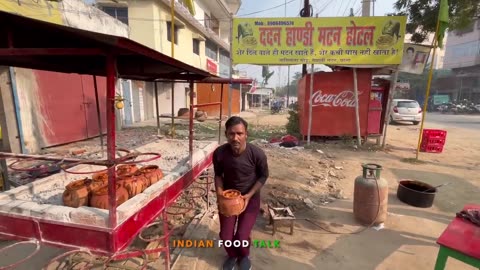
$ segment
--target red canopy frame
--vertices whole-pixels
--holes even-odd
[[[190,99],[189,122],[189,143],[190,159],[192,163],[193,161],[192,157],[193,151],[193,112],[194,108],[197,108],[211,106],[220,106],[219,114],[218,139],[218,143],[221,144],[222,117],[223,109],[223,84],[250,84],[254,81],[251,79],[247,79],[243,78],[239,79],[219,78],[214,77],[210,77],[196,82],[199,83],[210,83],[212,84],[217,83],[221,84],[220,100],[216,102],[201,104],[194,104],[193,89],[193,81],[188,81],[190,90],[191,89],[189,97]],[[158,135],[160,135],[160,118],[158,106],[158,100],[157,87],[156,82],[161,82],[168,83],[173,82],[170,80],[155,80],[156,105],[157,131]],[[175,82],[183,82],[179,80]]]
[[[190,94],[190,126],[189,146],[191,170],[185,175],[183,180],[174,184],[143,208],[140,216],[133,216],[117,227],[116,182],[115,165],[125,161],[115,157],[115,79],[119,78],[148,81],[166,80],[171,81],[189,81],[192,90],[194,82],[217,83],[250,83],[251,80],[239,80],[222,79],[212,75],[205,71],[186,64],[126,38],[91,32],[45,22],[0,11],[0,64],[18,67],[38,69],[57,72],[87,74],[106,77],[107,95],[107,160],[87,161],[69,159],[70,162],[80,162],[94,164],[102,164],[108,167],[109,217],[109,228],[103,229],[87,226],[65,227],[61,224],[0,215],[0,223],[7,225],[8,233],[0,231],[3,235],[22,239],[51,236],[49,244],[72,248],[76,247],[89,248],[103,254],[116,255],[121,258],[143,255],[147,253],[166,252],[166,262],[169,261],[168,228],[164,209],[178,197],[185,187],[189,186],[207,165],[211,163],[211,156],[201,163],[194,166],[192,161],[193,145],[193,108],[206,105],[193,105],[193,90]],[[136,236],[138,232],[161,213],[164,213],[164,247],[145,251],[137,251],[119,254],[118,252],[132,241],[131,236]],[[0,158],[16,157],[21,158],[34,158],[60,161],[65,159],[27,155],[18,155],[10,153],[0,153]],[[66,243],[62,242],[74,235],[82,235],[86,233],[90,236]],[[221,129],[221,113],[219,126]],[[16,232],[23,236],[17,237]],[[165,266],[169,270],[169,263]]]

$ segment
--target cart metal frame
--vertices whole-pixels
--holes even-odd
[[[220,105],[219,132],[219,143],[222,118],[222,102],[207,104],[194,104],[193,91],[193,83],[251,83],[251,80],[241,80],[221,79],[204,71],[181,62],[126,38],[96,33],[53,24],[0,11],[0,64],[11,66],[46,70],[57,72],[87,74],[106,77],[107,91],[107,136],[107,160],[84,160],[68,159],[67,161],[86,164],[105,165],[108,171],[109,211],[108,227],[104,228],[60,222],[11,214],[0,213],[0,235],[8,239],[14,239],[23,241],[13,244],[36,243],[38,248],[32,254],[18,262],[0,269],[10,269],[23,262],[37,252],[41,243],[65,248],[69,250],[53,260],[76,253],[91,253],[109,256],[109,261],[123,259],[161,252],[165,253],[166,269],[170,269],[170,263],[168,218],[165,210],[177,199],[212,162],[212,153],[197,164],[193,164],[193,109],[204,106]],[[117,78],[150,81],[167,80],[171,82],[188,81],[191,87],[190,99],[189,140],[190,167],[188,171],[158,196],[146,204],[136,213],[120,224],[117,224],[116,188],[115,166],[126,161],[122,158],[116,158],[115,101],[115,82]],[[159,223],[154,221],[161,215],[163,216],[163,235],[152,239],[142,239],[148,241],[164,241],[163,247],[146,250],[130,250],[126,249],[136,236],[140,236],[143,230]],[[39,159],[57,161],[66,161],[63,157],[48,157],[7,153],[0,153],[0,159],[13,158]],[[157,120],[159,115],[157,98]],[[83,237],[71,237],[79,234]],[[12,246],[0,250],[6,250]]]

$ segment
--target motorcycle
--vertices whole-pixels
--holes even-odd
[[[273,105],[271,107],[271,113],[273,114],[282,112],[281,111],[281,106]]]

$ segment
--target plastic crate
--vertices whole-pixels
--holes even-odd
[[[424,129],[423,132],[422,137],[427,138],[435,138],[446,139],[447,131],[443,130],[429,129]]]
[[[426,145],[422,145],[420,150],[423,152],[432,153],[442,153],[444,145],[434,144],[424,144]]]
[[[422,141],[421,144],[424,145],[444,145],[446,140],[445,138],[435,138],[437,137],[432,138],[426,137],[422,137]]]

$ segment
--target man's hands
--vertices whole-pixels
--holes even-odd
[[[260,190],[263,185],[263,184],[257,181],[255,184],[248,193],[242,196],[245,202],[245,204],[244,211],[248,205],[249,201],[254,195],[255,194]]]
[[[241,197],[243,198],[245,203],[244,210],[247,208],[249,201],[253,195],[252,195],[249,193],[246,194]]]

